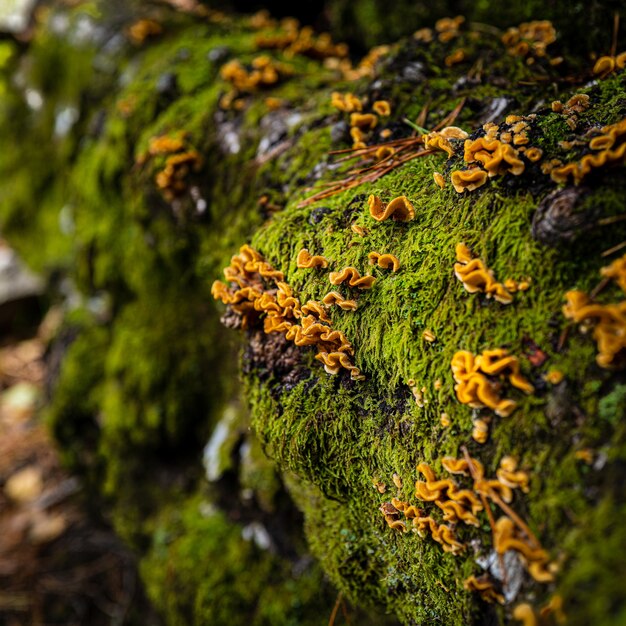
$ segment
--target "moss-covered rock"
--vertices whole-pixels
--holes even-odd
[[[544,36],[511,54],[497,29],[485,25],[490,8],[480,3],[460,22],[372,51],[361,64],[323,52],[330,43],[264,17],[234,17],[196,7],[188,15],[161,7],[146,11],[128,7],[115,23],[106,5],[86,4],[39,13],[32,41],[26,48],[4,43],[1,137],[16,149],[0,154],[0,178],[8,183],[0,216],[2,232],[64,297],[69,314],[56,351],[63,356],[46,414],[70,464],[84,475],[95,501],[138,552],[149,593],[170,623],[318,623],[332,613],[335,595],[317,567],[308,561],[301,531],[329,579],[351,602],[414,624],[511,623],[514,605],[527,601],[537,608],[558,595],[572,624],[616,624],[624,610],[617,525],[625,502],[620,472],[624,462],[623,375],[617,354],[611,369],[598,366],[596,341],[561,313],[568,290],[595,291],[599,303],[621,302],[624,293],[612,282],[595,287],[625,238],[623,157],[591,171],[577,187],[558,168],[596,153],[589,139],[626,117],[626,80],[623,70],[594,77],[586,50],[571,45],[581,9],[556,24],[556,42],[548,24],[537,26]],[[530,478],[529,491],[491,513],[524,519],[550,556],[549,582],[535,582],[512,551],[506,555],[505,603],[495,608],[464,589],[463,581],[487,568],[498,578],[490,518],[483,512],[475,527],[458,524],[455,533],[465,549],[452,555],[426,534],[390,529],[379,509],[395,498],[418,505],[440,523],[442,513],[415,498],[416,464],[427,463],[443,478],[441,458],[466,454],[481,460],[487,477],[495,476],[503,456],[513,456]],[[337,289],[358,301],[357,311],[328,308],[332,326],[347,337],[364,380],[325,373],[312,347],[297,347],[280,333],[263,333],[263,315],[246,315],[243,341],[219,325],[243,326],[243,316],[212,301],[211,283],[246,241],[279,271],[302,304],[329,293],[328,273],[351,265],[377,278],[372,290]],[[518,357],[522,374],[534,390],[527,395],[498,376],[486,379],[492,394],[515,400],[518,409],[503,416],[459,402],[450,362],[460,349],[476,354],[499,347]],[[475,191],[456,192],[451,175],[470,166],[461,139],[450,140],[451,153],[423,150],[419,131],[452,125],[468,131],[470,143],[490,135],[512,145],[514,159]],[[521,284],[508,305],[464,289],[454,272],[455,247],[463,241],[499,280]],[[388,100],[391,109],[363,139],[370,147],[349,156],[350,140],[350,115],[330,106],[333,91],[353,92],[369,113],[375,100]],[[412,222],[374,221],[368,209],[368,195],[409,198],[416,214]],[[374,1],[351,4],[358,29],[375,10],[380,32],[394,33],[401,10],[387,18]],[[330,260],[328,271],[297,268],[296,256],[303,247]],[[374,179],[376,145],[391,141],[395,151],[385,175]],[[370,251],[397,255],[398,272],[368,265]],[[403,19],[397,32],[431,26],[437,16],[424,8],[424,21]],[[601,3],[589,23],[599,29],[614,5]],[[273,39],[296,33],[305,44],[282,49]],[[514,6],[494,20],[497,27],[514,26]],[[472,439],[472,429],[490,422],[485,443]],[[277,286],[271,279],[256,283],[273,298]],[[250,87],[248,79],[266,68],[269,76]],[[340,181],[339,193],[310,197]],[[56,76],[53,68],[69,56],[72,63]],[[433,181],[435,171],[447,182],[441,189]],[[548,16],[526,12],[518,20]],[[396,509],[387,521],[404,520]]]

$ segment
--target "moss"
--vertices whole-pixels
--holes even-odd
[[[319,624],[321,607],[326,606],[330,616],[335,597],[324,582],[320,569],[310,562],[289,562],[281,559],[266,547],[259,547],[249,531],[253,528],[234,524],[207,502],[197,498],[193,498],[172,509],[163,511],[155,524],[150,552],[140,567],[149,594],[170,625],[203,624],[264,625],[275,624],[296,625]],[[198,555],[213,555],[199,560]]]

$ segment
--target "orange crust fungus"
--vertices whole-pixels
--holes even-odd
[[[327,268],[329,264],[328,260],[324,257],[318,255],[312,256],[306,248],[302,248],[298,253],[296,261],[297,267],[301,269],[320,268]]]
[[[129,37],[133,44],[140,45],[149,37],[160,35],[163,31],[162,25],[152,19],[140,19],[128,28]]]
[[[435,182],[439,188],[443,189],[445,186],[445,180],[442,174],[438,172],[434,172],[433,177]]]
[[[255,250],[247,245],[240,247],[240,253],[232,257],[230,265],[224,269],[224,277],[235,287],[229,287],[221,281],[214,281],[211,291],[214,298],[220,300],[241,317],[241,325],[243,329],[262,319],[265,333],[280,333],[297,346],[316,346],[319,354],[315,357],[323,363],[327,372],[335,374],[342,368],[348,370],[353,380],[360,380],[364,378],[360,371],[352,362],[350,356],[354,351],[350,343],[342,332],[334,329],[327,323],[328,318],[324,309],[320,303],[311,300],[301,307],[290,286],[284,282],[284,275],[275,269]]]
[[[595,76],[599,76],[602,79],[617,69],[624,69],[626,66],[626,52],[623,52],[615,56],[600,56],[595,63],[592,72]]]
[[[368,113],[363,114],[361,113],[352,113],[350,117],[350,126],[366,131],[371,130],[376,127],[378,119],[374,114]]]
[[[622,365],[621,358],[626,347],[626,300],[616,303],[604,304],[594,303],[590,297],[583,292],[573,290],[565,293],[566,303],[563,307],[563,313],[566,318],[583,325],[583,331],[593,324],[593,337],[597,344],[598,353],[596,359],[598,365],[604,368],[609,368]],[[612,279],[626,293],[626,254],[600,270],[605,279]]]
[[[384,269],[392,269],[393,272],[395,272],[400,268],[400,264],[399,259],[395,256],[391,254],[381,254],[377,252],[373,251],[368,254],[368,258],[371,265],[377,265]]]
[[[546,583],[554,580],[554,574],[548,569],[549,557],[548,552],[529,537],[523,535],[510,517],[504,516],[496,520],[494,536],[494,548],[498,554],[503,554],[510,550],[518,552],[522,558],[530,575],[538,582]]]
[[[457,16],[453,18],[447,17],[439,19],[435,24],[435,30],[438,34],[439,42],[446,43],[459,36],[460,32],[459,33],[460,26],[464,23],[465,19],[463,16]]]
[[[457,261],[454,265],[455,276],[461,281],[465,290],[471,293],[481,292],[486,294],[488,298],[491,297],[502,304],[510,304],[513,300],[513,296],[506,288],[503,284],[496,281],[493,276],[493,272],[487,268],[481,259],[475,258],[467,246],[463,242],[456,245],[456,255]]]
[[[474,140],[466,139],[464,146],[464,160],[469,163],[479,162],[487,172],[490,177],[507,174],[519,175],[524,171],[525,167],[524,163],[520,160],[518,151],[510,145],[502,142],[496,139],[489,139],[484,136]]]
[[[350,287],[356,287],[360,289],[370,289],[376,281],[375,277],[369,275],[363,276],[353,267],[347,267],[338,272],[331,272],[329,275],[329,280],[331,284],[337,286],[347,281]]]
[[[518,405],[515,401],[502,398],[500,394],[500,384],[491,380],[496,377],[507,376],[510,384],[528,394],[533,392],[534,388],[521,374],[519,363],[516,357],[508,354],[503,348],[485,351],[476,357],[470,351],[460,351],[455,354],[451,362],[452,373],[456,384],[454,388],[459,401],[473,408],[489,408],[502,417],[508,417]]]
[[[466,191],[470,192],[482,186],[488,181],[488,173],[478,168],[474,168],[467,170],[453,171],[451,174],[451,181],[453,186],[458,193],[462,193]]]
[[[520,56],[525,57],[529,55],[533,55],[537,57],[543,57],[547,56],[546,47],[556,40],[556,32],[551,22],[547,20],[525,22],[516,27],[510,27],[502,37],[502,41],[507,49],[508,53],[514,56]]]
[[[493,581],[486,575],[477,578],[473,575],[472,575],[463,581],[463,588],[467,591],[479,593],[483,600],[489,603],[505,604],[505,599],[503,595],[497,591]]]
[[[617,123],[603,127],[598,135],[589,140],[589,148],[595,152],[584,156],[578,161],[568,163],[550,170],[550,176],[556,183],[567,183],[569,178],[573,179],[574,184],[578,185],[592,170],[613,164],[623,163],[626,157],[626,118]]]
[[[379,100],[374,102],[372,106],[372,110],[378,115],[382,117],[386,117],[391,115],[391,107],[389,102],[385,100]]]
[[[383,221],[391,218],[397,221],[410,221],[414,219],[415,215],[415,211],[413,206],[405,196],[398,196],[385,205],[379,197],[371,194],[368,199],[368,206],[370,214],[375,221]]]
[[[340,111],[345,112],[360,112],[362,109],[362,102],[358,97],[351,93],[347,93],[333,92],[331,95],[331,105]]]
[[[352,300],[345,299],[338,291],[332,291],[325,295],[322,301],[325,305],[332,305],[334,304],[338,306],[343,310],[349,310],[353,311],[357,309],[357,305],[356,301]]]

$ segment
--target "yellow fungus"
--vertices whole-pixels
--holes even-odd
[[[474,168],[467,170],[459,170],[451,172],[451,181],[453,186],[458,193],[462,193],[466,191],[470,192],[484,185],[488,179],[488,173],[478,168]]]
[[[382,254],[373,251],[368,254],[368,258],[371,265],[377,265],[384,269],[392,269],[393,272],[395,272],[400,268],[400,264],[399,259],[395,256],[391,254]]]
[[[431,330],[425,329],[422,334],[422,338],[426,341],[430,343],[436,341],[436,336]]]
[[[328,277],[332,285],[339,285],[347,281],[349,286],[353,287],[357,287],[360,289],[370,289],[376,281],[376,278],[368,275],[361,277],[360,273],[353,267],[347,267],[338,272],[331,272]]]
[[[447,413],[443,412],[440,416],[440,423],[442,427],[446,428],[450,426],[451,422],[450,418]]]
[[[364,114],[358,113],[352,113],[350,117],[350,127],[356,127],[362,130],[372,130],[377,124],[377,118],[375,115],[368,113]]]
[[[327,268],[329,263],[327,259],[322,256],[312,256],[306,248],[302,248],[298,253],[296,263],[298,268]]]
[[[555,370],[551,370],[543,377],[547,382],[553,385],[556,385],[563,381],[564,377],[563,371]]]
[[[482,576],[478,579],[473,575],[463,581],[463,586],[465,590],[479,593],[482,599],[489,603],[495,603],[504,604],[505,600],[504,596],[496,590],[493,582],[486,576]]]
[[[389,116],[391,113],[391,107],[388,101],[382,100],[378,100],[373,103],[372,108],[373,111],[380,116],[383,117]]]
[[[540,160],[543,155],[543,151],[539,148],[535,147],[531,147],[526,150],[524,154],[527,159],[532,162],[536,162]]]
[[[356,301],[352,300],[348,300],[343,297],[339,292],[335,291],[331,291],[323,298],[322,302],[326,305],[332,305],[334,304],[338,306],[343,310],[350,310],[354,311],[357,307]]]
[[[370,194],[368,200],[368,204],[370,215],[377,221],[382,221],[391,218],[397,221],[409,221],[414,219],[415,213],[413,206],[405,196],[400,196],[395,198],[385,205],[379,197]]]
[[[445,180],[443,176],[443,175],[438,172],[434,172],[433,177],[436,184],[442,189],[445,187]]]

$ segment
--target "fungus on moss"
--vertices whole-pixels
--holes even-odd
[[[489,603],[494,603],[505,604],[505,597],[497,590],[495,585],[488,575],[484,575],[478,578],[472,575],[463,581],[463,587],[466,591],[477,592],[483,600]]]
[[[331,272],[329,275],[329,280],[331,284],[337,286],[347,281],[349,286],[361,289],[370,289],[376,281],[375,277],[369,275],[363,276],[353,267],[347,267],[338,272]]]
[[[481,292],[486,294],[488,298],[492,297],[502,304],[509,304],[513,301],[513,297],[503,284],[496,281],[491,271],[489,271],[481,259],[475,258],[467,246],[460,242],[456,247],[456,253],[457,261],[454,265],[455,276],[461,281],[465,290],[471,293]]]
[[[366,131],[371,130],[377,126],[378,119],[375,114],[367,113],[352,113],[350,117],[350,126],[354,128],[355,127],[361,130]]]
[[[329,264],[328,260],[324,257],[319,255],[311,255],[307,249],[303,248],[298,252],[296,263],[297,267],[302,269],[319,268],[327,268]]]
[[[338,306],[343,310],[349,310],[353,311],[357,309],[357,305],[356,301],[352,300],[345,299],[338,291],[332,291],[325,295],[322,301],[325,305],[332,305],[334,304]]]
[[[594,153],[584,155],[579,161],[572,162],[550,169],[550,176],[556,183],[566,183],[571,176],[575,185],[579,184],[585,176],[595,169],[614,164],[623,163],[626,158],[626,118],[617,123],[603,127],[598,135],[591,138],[589,142],[589,147]]]
[[[400,264],[399,260],[395,255],[389,254],[381,254],[377,252],[373,251],[368,254],[368,258],[371,265],[377,265],[384,269],[392,269],[393,272],[395,272],[400,268]]]
[[[385,205],[379,197],[371,194],[368,199],[368,206],[370,214],[376,221],[383,221],[391,218],[396,221],[410,221],[414,219],[415,215],[415,211],[413,206],[405,196],[398,196]]]
[[[358,112],[362,111],[362,102],[358,97],[351,93],[332,92],[331,97],[331,105],[340,111],[345,112]]]
[[[385,100],[379,100],[374,102],[372,106],[372,110],[378,115],[382,117],[388,117],[391,113],[391,107],[389,102]]]
[[[507,417],[515,410],[517,403],[512,400],[503,399],[500,394],[500,384],[492,381],[496,377],[507,376],[510,384],[528,394],[533,392],[534,388],[521,373],[519,363],[516,357],[509,355],[505,349],[485,350],[481,355],[475,356],[469,351],[460,351],[455,354],[451,362],[451,367],[456,384],[454,388],[459,401],[474,408],[489,408],[502,417]]]
[[[488,179],[488,173],[478,167],[466,170],[456,170],[451,173],[451,181],[453,186],[458,193],[462,193],[466,191],[470,192],[484,185]]]

